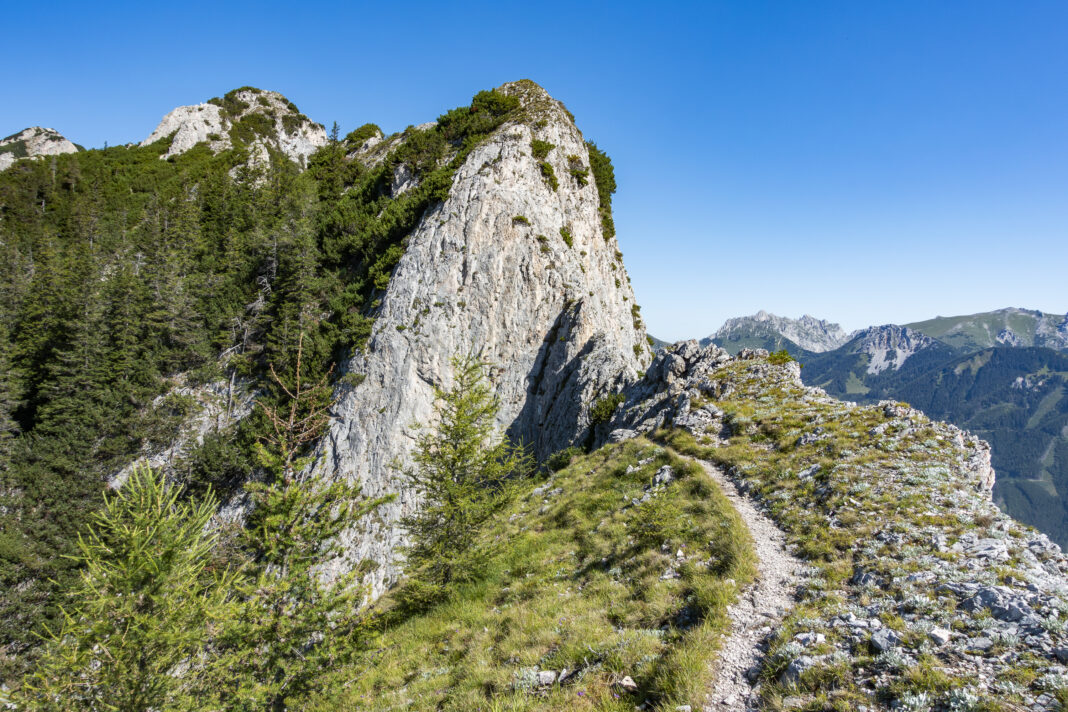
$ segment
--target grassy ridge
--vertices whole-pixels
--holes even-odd
[[[480,543],[493,552],[479,582],[455,588],[449,600],[427,613],[406,618],[386,599],[380,606],[380,637],[354,668],[335,672],[347,689],[343,698],[317,700],[316,709],[502,710],[555,709],[630,710],[647,699],[663,710],[689,703],[698,708],[707,690],[719,636],[727,623],[726,608],[755,573],[755,557],[747,529],[724,496],[698,466],[640,438],[580,457],[542,483],[528,483],[512,505],[497,516]],[[562,684],[538,685],[538,671],[570,672]],[[650,486],[662,466],[670,464],[676,478],[666,485]],[[624,676],[631,676],[639,688],[633,695],[616,684]]]

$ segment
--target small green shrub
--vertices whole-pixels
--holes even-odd
[[[785,348],[772,353],[768,356],[768,361],[770,364],[779,365],[785,364],[795,360],[788,352]]]
[[[558,451],[548,457],[545,461],[545,468],[551,472],[557,472],[570,465],[574,457],[581,455],[582,451],[576,447],[568,447],[570,448]]]
[[[565,227],[561,227],[559,232],[566,245],[570,248],[573,247],[573,238],[571,233],[569,229]]]
[[[594,403],[590,409],[590,420],[591,424],[595,425],[609,421],[615,411],[625,400],[624,394],[620,393],[614,393],[605,396]]]
[[[345,138],[345,142],[349,144],[352,148],[357,148],[361,146],[369,139],[374,136],[382,133],[381,129],[375,124],[371,123],[367,123],[348,133]]]
[[[531,142],[531,148],[533,157],[539,161],[545,159],[550,151],[556,146],[549,142],[533,139]]]
[[[585,187],[588,183],[589,170],[586,166],[582,164],[581,159],[576,155],[568,155],[569,174],[574,178],[580,187]]]
[[[543,161],[539,163],[540,170],[543,178],[553,191],[558,190],[559,184],[553,166],[546,161]]]
[[[531,223],[527,217],[523,215],[517,215],[512,218],[513,224],[520,224],[529,226]]]

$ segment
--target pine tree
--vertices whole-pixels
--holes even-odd
[[[254,711],[292,709],[313,690],[324,672],[350,663],[358,653],[368,619],[362,605],[366,591],[359,587],[355,570],[326,582],[321,567],[344,554],[337,537],[382,502],[360,499],[358,488],[343,481],[325,484],[297,477],[311,460],[303,451],[321,434],[328,421],[324,391],[330,391],[325,377],[311,385],[302,381],[302,336],[299,340],[294,380],[284,380],[271,368],[272,377],[285,396],[277,405],[261,404],[271,430],[257,448],[261,464],[268,473],[268,481],[246,485],[254,505],[240,539],[252,562],[238,587],[241,602],[216,641],[218,655],[200,681],[204,696],[215,696],[229,710]]]
[[[210,554],[217,537],[205,528],[218,503],[210,496],[198,504],[182,500],[179,488],[166,485],[162,477],[147,468],[136,469],[121,489],[107,499],[103,509],[95,515],[88,534],[80,539],[81,582],[68,593],[73,607],[64,610],[61,627],[50,636],[38,666],[18,694],[22,709],[47,710],[113,710],[120,712],[181,709],[188,700],[180,677],[174,674],[179,667],[195,660],[209,638],[210,625],[224,617],[225,597],[233,576],[209,570]]]
[[[403,520],[412,540],[406,551],[408,571],[412,579],[403,595],[409,605],[421,605],[432,602],[444,594],[445,586],[475,577],[485,553],[475,543],[481,527],[509,499],[511,482],[529,471],[532,460],[524,448],[510,443],[493,424],[500,404],[486,378],[487,362],[473,356],[453,359],[454,385],[447,391],[436,388],[438,425],[419,439],[415,456],[415,467],[404,472],[406,478],[423,499],[422,511]]]

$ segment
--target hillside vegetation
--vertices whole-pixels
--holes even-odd
[[[684,703],[698,708],[705,696],[719,635],[727,623],[726,607],[754,575],[754,558],[747,530],[720,491],[699,466],[645,440],[634,440],[576,457],[560,471],[524,485],[521,495],[486,527],[479,544],[491,553],[475,581],[453,587],[447,600],[428,611],[410,615],[390,596],[378,606],[378,636],[355,666],[332,673],[346,684],[342,697],[316,701],[315,709],[510,710],[543,709],[591,709],[628,711],[648,699],[655,709],[673,710]]]
[[[56,618],[55,593],[73,580],[76,536],[97,508],[107,479],[140,454],[169,446],[199,404],[187,387],[211,383],[222,393],[239,381],[266,406],[277,406],[285,394],[268,374],[268,363],[287,381],[295,374],[298,339],[302,339],[306,378],[340,377],[332,367],[363,346],[408,235],[428,207],[447,197],[453,174],[469,152],[509,118],[517,118],[518,99],[483,90],[466,106],[444,113],[434,125],[392,136],[366,164],[336,135],[308,161],[307,171],[278,153],[268,163],[250,162],[250,148],[270,122],[234,124],[227,149],[214,153],[206,142],[163,161],[173,135],[143,147],[122,146],[20,162],[0,174],[0,492],[6,514],[0,523],[0,678],[27,664],[40,624]],[[190,496],[200,496],[210,487],[225,499],[257,468],[252,447],[270,427],[262,407],[229,431],[208,432],[202,447],[188,448],[167,469],[180,474]],[[393,182],[398,170],[410,177],[403,192]]]

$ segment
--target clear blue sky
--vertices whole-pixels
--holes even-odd
[[[312,4],[275,3],[7,4],[0,58],[8,71],[0,111],[0,136],[34,124],[51,126],[90,148],[143,139],[171,107],[198,102],[245,84],[281,91],[315,120],[349,130],[370,120],[390,131],[432,119],[481,90],[522,76],[536,80],[570,107],[583,131],[612,155],[617,171],[616,221],[627,266],[652,334],[671,339],[706,335],[730,317],[766,309],[789,317],[809,313],[853,327],[1015,306],[1068,312],[1068,3],[1057,1],[866,2],[754,1],[683,3],[449,3],[438,2]]]

